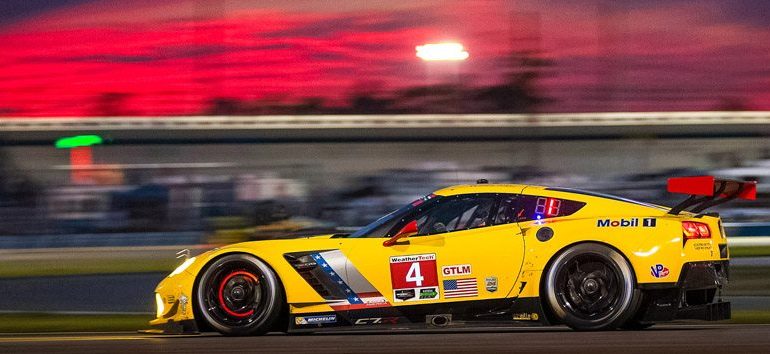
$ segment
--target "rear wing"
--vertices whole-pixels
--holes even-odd
[[[756,200],[756,181],[741,181],[716,178],[712,176],[699,176],[695,177],[685,177],[669,178],[667,186],[668,191],[674,193],[687,194],[691,195],[687,199],[673,207],[669,212],[669,214],[677,215],[681,212],[690,208],[689,212],[699,213],[706,209],[729,201],[736,198],[751,200]]]

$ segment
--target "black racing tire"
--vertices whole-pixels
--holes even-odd
[[[543,280],[543,299],[551,313],[558,321],[576,330],[585,331],[614,330],[629,321],[639,308],[641,293],[636,287],[633,269],[622,255],[610,247],[595,243],[583,243],[572,246],[561,252],[551,261]]]
[[[238,253],[224,256],[209,264],[200,275],[195,291],[197,309],[196,314],[211,328],[225,335],[232,336],[261,335],[268,332],[278,324],[284,303],[284,293],[280,282],[274,271],[266,263],[251,255]]]

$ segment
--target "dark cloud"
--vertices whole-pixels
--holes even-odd
[[[770,1],[766,0],[733,0],[721,2],[721,6],[726,19],[733,20],[730,22],[737,22],[764,28],[765,29],[770,29]]]
[[[93,1],[94,0],[2,0],[0,3],[0,25],[7,24],[43,13],[47,11],[60,8],[64,8]]]
[[[744,25],[760,27],[767,30],[770,26],[770,1],[766,0],[701,0],[697,1],[687,0],[621,0],[607,1],[597,0],[602,5],[600,9],[613,12],[621,12],[625,10],[639,9],[660,8],[662,9],[674,5],[685,5],[706,8],[718,9],[718,15],[703,20],[714,23],[744,24]]]

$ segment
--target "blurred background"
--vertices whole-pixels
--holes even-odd
[[[732,282],[727,292],[739,321],[770,322],[770,202],[767,184],[770,171],[770,3],[763,0],[706,1],[446,1],[372,2],[326,1],[10,0],[0,3],[0,251],[0,331],[137,329],[153,315],[152,288],[180,262],[173,255],[183,247],[197,252],[222,243],[353,230],[406,203],[441,187],[485,178],[491,181],[553,185],[588,189],[671,206],[681,199],[665,192],[666,177],[708,174],[760,182],[757,202],[734,202],[720,207],[732,248]]]

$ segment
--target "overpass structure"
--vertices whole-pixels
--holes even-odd
[[[174,116],[152,117],[0,117],[0,143],[7,145],[47,145],[63,136],[86,134],[98,134],[115,143],[127,144],[252,142],[257,143],[306,142],[407,141],[452,141],[582,139],[734,137],[770,137],[770,111],[716,111],[712,112],[639,112],[536,114],[437,114],[415,115],[306,115],[284,116]]]

